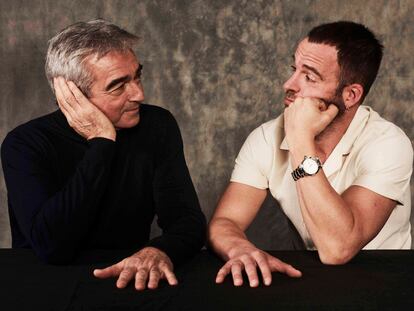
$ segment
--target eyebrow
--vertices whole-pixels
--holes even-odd
[[[324,79],[321,73],[315,68],[311,66],[305,64],[302,66],[309,70],[313,72],[315,74],[323,81]],[[294,61],[296,60],[295,55],[292,55],[293,62]]]
[[[140,63],[137,69],[135,74],[135,78],[138,77],[140,77],[142,73],[143,65],[141,64]]]
[[[118,84],[129,81],[130,79],[131,78],[127,75],[126,75],[113,80],[107,85],[105,89],[106,91],[110,91],[112,88]],[[140,63],[136,71],[134,78],[137,77],[138,77],[142,74],[141,73],[143,67]]]
[[[312,67],[308,65],[305,64],[302,66],[311,71],[315,74],[323,81],[324,79],[322,75],[320,74],[318,70],[313,67]]]

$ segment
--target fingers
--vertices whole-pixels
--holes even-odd
[[[146,268],[139,268],[135,275],[135,288],[138,290],[144,290],[146,287],[148,276],[149,270]],[[158,281],[157,284],[155,285],[158,285]]]
[[[258,274],[257,273],[256,266],[253,261],[247,261],[249,262],[245,263],[245,271],[248,277],[250,287],[257,287],[259,284]]]
[[[337,115],[339,111],[339,110],[336,105],[332,104],[330,104],[326,110],[322,111],[321,112],[321,122],[322,128],[326,128],[334,119]]]
[[[245,255],[241,256],[236,259],[228,261],[219,271],[216,277],[216,283],[222,283],[227,275],[231,273],[233,279],[233,283],[235,286],[239,286],[243,285],[243,280],[242,271],[244,270],[246,274],[249,281],[249,285],[252,287],[257,287],[259,284],[259,279],[257,271],[257,267],[258,265],[263,277],[265,285],[270,285],[271,281],[271,271],[265,257],[262,253],[257,251],[254,255]]]
[[[271,285],[272,279],[271,269],[267,260],[265,257],[266,256],[260,256],[262,257],[258,258],[257,263],[261,272],[264,284],[267,286]]]
[[[63,105],[67,108],[72,107],[70,108],[76,109],[79,104],[74,95],[69,87],[68,82],[62,77],[58,77],[54,79],[54,83],[56,96],[59,104]]]
[[[158,286],[159,281],[161,277],[161,274],[158,268],[152,268],[149,273],[149,275],[148,288],[153,289],[157,288]]]
[[[118,276],[121,273],[122,269],[123,263],[122,261],[120,262],[104,269],[95,269],[93,272],[94,276],[98,278],[105,278],[114,277]]]
[[[336,116],[338,114],[339,110],[337,106],[333,104],[330,104],[326,110],[322,113],[328,117],[329,122],[333,120]]]
[[[116,285],[119,288],[125,288],[132,279],[134,278],[135,274],[135,269],[132,267],[127,267],[129,268],[124,268],[119,275]]]
[[[95,269],[93,273],[97,278],[118,277],[116,284],[117,288],[124,288],[135,278],[135,288],[138,290],[143,290],[147,287],[151,289],[157,288],[160,280],[165,278],[170,285],[176,285],[178,282],[173,272],[173,264],[167,255],[158,249],[148,247],[125,259],[117,264],[104,269]]]
[[[88,140],[97,137],[104,137],[115,141],[116,133],[114,126],[107,116],[85,97],[76,85],[72,81],[67,81],[62,77],[54,78],[55,95],[60,108],[64,114],[70,126],[81,136]]]
[[[217,276],[216,277],[216,283],[222,283],[227,275],[229,274],[231,270],[231,266],[230,262],[227,262],[218,272]]]
[[[164,276],[164,277],[171,286],[177,285],[178,283],[177,279],[171,268],[167,265],[160,265],[160,268]]]
[[[67,84],[68,87],[78,103],[82,105],[87,105],[90,103],[88,99],[86,97],[80,90],[72,81],[68,81]]]
[[[242,271],[242,263],[238,262],[235,262],[231,267],[231,271],[233,279],[233,284],[236,286],[240,286],[243,284]]]
[[[172,270],[168,267],[158,268],[157,266],[153,266],[149,271],[145,268],[141,268],[137,273],[135,277],[135,288],[138,290],[144,290],[146,287],[146,283],[148,279],[148,289],[157,289],[160,279],[165,278],[169,284],[169,285],[173,286],[179,284]]]
[[[231,260],[224,265],[219,271],[216,277],[216,283],[222,283],[227,275],[231,273],[233,279],[233,283],[235,286],[239,286],[243,285],[243,281],[242,270],[245,270],[249,280],[250,285],[253,287],[257,286],[258,284],[256,269],[254,264],[249,264],[245,265],[241,260]]]
[[[226,276],[231,273],[233,280],[233,284],[240,287],[243,283],[243,278],[242,274],[243,268],[248,278],[250,287],[258,287],[260,282],[257,269],[260,270],[263,280],[264,285],[269,286],[272,282],[272,271],[275,272],[283,273],[291,277],[301,277],[302,273],[292,266],[262,251],[257,250],[248,254],[244,254],[234,259],[228,261],[219,271],[216,277],[216,283],[222,283]]]
[[[63,89],[65,86],[61,83],[65,83],[64,79],[60,78],[54,78],[54,86],[56,98],[59,106],[66,117],[70,116],[74,114],[74,111],[72,107],[67,103],[63,93]]]
[[[270,268],[271,266],[272,271],[276,271],[282,273],[287,274],[288,276],[297,278],[302,276],[302,272],[298,270],[292,266],[274,257],[270,257],[269,262]]]

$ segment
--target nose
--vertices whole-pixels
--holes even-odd
[[[128,83],[128,94],[129,98],[128,98],[130,101],[141,102],[144,100],[144,92],[142,84],[140,80],[133,80]]]
[[[300,91],[299,83],[298,82],[299,74],[298,74],[295,72],[293,72],[289,79],[284,83],[283,87],[285,91],[285,92],[289,90],[294,92],[297,93]]]

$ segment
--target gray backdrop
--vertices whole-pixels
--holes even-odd
[[[400,126],[413,141],[414,99],[414,30],[413,21],[414,1],[365,0],[345,1],[338,0],[328,1],[205,0],[107,1],[54,0],[22,1],[0,0],[0,141],[13,128],[21,123],[56,109],[53,97],[45,78],[43,70],[47,40],[64,27],[76,21],[105,18],[143,38],[136,51],[144,67],[143,81],[147,102],[168,108],[175,116],[180,125],[185,145],[186,158],[203,210],[209,219],[220,196],[229,180],[235,157],[248,133],[265,121],[275,117],[282,111],[282,85],[289,73],[289,65],[297,43],[311,27],[321,23],[343,19],[364,23],[382,39],[385,46],[385,55],[378,79],[366,101],[383,116]],[[249,232],[249,236],[263,248],[289,248],[290,233],[286,222],[274,201],[268,200]],[[10,238],[5,185],[2,174],[0,180],[0,247],[10,247]]]

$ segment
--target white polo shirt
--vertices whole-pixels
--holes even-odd
[[[392,123],[383,119],[371,108],[367,106],[360,106],[345,134],[323,165],[323,170],[333,188],[340,194],[353,185],[359,185],[397,202],[396,206],[382,229],[375,238],[366,245],[363,249],[410,249],[411,243],[410,210],[411,212],[410,179],[412,171],[413,153],[411,142],[401,129]],[[308,249],[316,249],[302,217],[295,185],[291,175],[292,170],[289,151],[284,131],[284,119],[282,114],[277,118],[261,125],[249,135],[240,151],[230,181],[246,184],[261,189],[269,189],[274,198],[278,200],[284,212],[290,219],[300,234]]]

